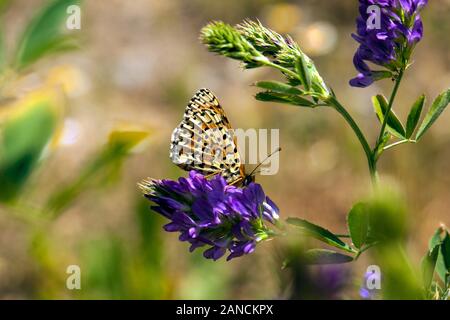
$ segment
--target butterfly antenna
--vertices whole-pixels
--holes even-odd
[[[271,153],[262,161],[254,168],[248,176],[252,176],[259,167],[267,160],[275,154],[281,151],[281,147],[278,147],[276,150]],[[261,172],[260,170],[259,172]]]
[[[258,169],[260,170],[254,172],[253,174],[256,174],[254,175],[261,173],[262,171],[262,169]],[[252,172],[253,172],[253,171],[252,170]]]

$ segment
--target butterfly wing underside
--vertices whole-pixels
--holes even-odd
[[[244,178],[244,169],[238,152],[237,145],[231,126],[218,100],[212,92],[207,89],[200,89],[191,99],[186,107],[183,119],[177,128],[175,128],[172,134],[170,150],[170,157],[173,162],[184,170],[195,170],[206,176],[212,176],[220,173],[229,183],[234,184],[241,182]]]

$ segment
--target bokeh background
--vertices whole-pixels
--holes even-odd
[[[282,217],[295,216],[305,218],[339,233],[345,233],[345,217],[352,204],[370,192],[369,175],[362,149],[342,118],[330,109],[302,109],[289,106],[257,102],[253,97],[256,91],[250,84],[257,80],[279,78],[278,74],[266,69],[243,71],[236,62],[208,53],[198,39],[200,28],[213,19],[235,24],[250,17],[281,33],[289,33],[314,61],[322,76],[357,120],[373,144],[379,127],[369,99],[378,92],[389,94],[392,83],[388,80],[377,83],[366,89],[351,88],[347,81],[356,74],[351,60],[358,44],[351,38],[358,9],[357,1],[301,0],[294,1],[256,0],[239,1],[173,0],[96,1],[88,0],[83,2],[81,30],[74,31],[80,39],[78,49],[42,59],[3,86],[9,87],[9,96],[3,93],[0,113],[10,101],[47,83],[61,84],[67,97],[59,129],[15,199],[0,204],[0,299],[39,298],[59,299],[81,298],[169,299],[276,298],[284,295],[276,241],[261,244],[254,254],[231,261],[206,261],[199,252],[189,253],[187,244],[178,242],[177,235],[163,232],[164,220],[149,210],[136,184],[145,177],[176,179],[184,173],[169,161],[168,152],[171,132],[181,119],[186,103],[198,88],[207,87],[217,94],[235,128],[280,128],[280,170],[276,176],[257,176],[269,196],[279,205]],[[380,162],[381,178],[396,184],[407,200],[410,229],[408,252],[416,263],[426,250],[428,238],[440,223],[450,223],[450,115],[448,111],[418,145],[405,145],[386,153]],[[450,84],[450,0],[434,0],[423,12],[425,36],[415,51],[414,62],[403,81],[396,105],[396,113],[403,119],[419,94],[426,93],[429,102]],[[1,26],[7,48],[12,48],[29,20],[41,9],[46,1],[32,0],[2,1]],[[343,289],[338,298],[359,298],[359,289],[367,266],[376,262],[363,255],[357,262],[340,266],[336,272],[346,280],[336,286]],[[145,141],[117,159],[107,153],[110,132],[123,132],[124,128],[146,137]],[[82,290],[66,289],[67,265],[80,265],[82,277]],[[56,214],[41,220],[41,211],[49,200]],[[321,267],[313,270],[323,280]]]

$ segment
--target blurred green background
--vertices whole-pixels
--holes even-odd
[[[174,179],[186,174],[169,161],[168,152],[171,132],[181,119],[186,103],[198,88],[207,87],[217,94],[234,128],[279,128],[282,151],[278,175],[256,177],[267,193],[281,208],[281,217],[294,216],[301,217],[340,233],[345,233],[345,217],[354,202],[368,194],[370,182],[363,152],[343,120],[329,109],[304,110],[288,106],[256,102],[252,96],[257,92],[250,84],[260,79],[277,79],[279,75],[269,70],[242,71],[237,63],[208,53],[198,40],[199,29],[211,20],[222,20],[234,25],[246,18],[256,19],[280,33],[289,33],[315,62],[322,76],[357,120],[373,143],[380,128],[370,103],[371,96],[380,92],[388,93],[392,85],[389,80],[377,83],[366,89],[351,88],[347,81],[356,74],[351,60],[358,44],[350,37],[358,11],[357,1],[301,0],[296,1],[256,0],[244,1],[168,0],[102,1],[84,0],[81,11],[81,29],[61,35],[43,22],[37,39],[26,26],[49,2],[34,0],[4,1],[0,2],[4,57],[0,80],[0,299],[37,298],[61,299],[80,298],[168,299],[275,298],[284,296],[277,241],[262,243],[253,254],[230,262],[205,260],[200,252],[188,253],[188,244],[177,241],[177,235],[163,232],[164,220],[150,210],[135,184],[146,177]],[[450,115],[447,111],[419,145],[406,145],[386,154],[380,162],[381,178],[398,186],[405,196],[410,230],[407,247],[413,262],[417,264],[427,247],[428,239],[441,222],[450,225]],[[405,76],[398,98],[396,111],[403,120],[418,95],[425,92],[429,101],[445,89],[450,81],[450,0],[435,0],[423,12],[425,36],[415,51],[414,63]],[[358,291],[368,265],[378,263],[363,255],[358,261],[341,267],[349,277],[339,298],[359,298]],[[81,271],[81,290],[67,290],[66,285],[66,267],[79,264]],[[72,47],[73,40],[78,50],[63,52]],[[48,17],[42,21],[57,21],[56,17]],[[72,1],[61,1],[65,6]]]

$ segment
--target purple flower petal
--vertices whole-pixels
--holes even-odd
[[[427,4],[427,0],[359,0],[359,9],[360,15],[356,21],[357,33],[351,35],[360,45],[354,56],[353,62],[355,67],[359,73],[356,77],[350,80],[350,85],[356,87],[366,87],[376,81],[387,77],[379,77],[374,71],[369,68],[367,62],[384,67],[390,72],[397,74],[400,68],[405,68],[414,45],[422,39],[423,35],[423,27],[420,15],[420,10]],[[374,11],[368,10],[371,5],[376,5],[381,9],[379,17],[374,17]],[[379,28],[368,27],[368,21],[378,20],[375,18],[379,18],[380,23]]]
[[[244,187],[239,187],[228,185],[225,179],[218,174],[209,180],[204,176],[192,170],[187,178],[180,178],[176,181],[170,180],[153,180],[144,183],[145,197],[154,203],[153,210],[171,221],[162,227],[168,232],[179,232],[179,240],[189,242],[191,252],[200,247],[206,247],[204,258],[216,260],[224,256],[229,251],[228,260],[240,256],[252,253],[263,235],[269,231],[264,223],[274,223],[278,218],[279,208],[266,196],[260,184],[253,183]]]
[[[204,257],[208,259],[212,259],[215,261],[222,257],[226,252],[226,248],[218,247],[212,247],[212,248],[205,250],[204,254],[203,252]]]
[[[364,75],[365,74],[360,73],[354,78],[349,81],[350,85],[354,87],[359,87],[363,88],[368,86],[372,84],[374,81],[372,77]]]

